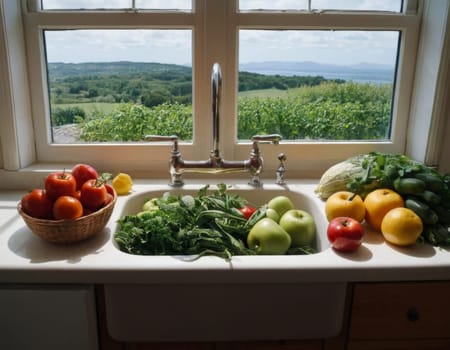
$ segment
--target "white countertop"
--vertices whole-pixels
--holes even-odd
[[[120,284],[155,283],[272,283],[368,281],[445,280],[450,279],[450,248],[439,248],[424,243],[405,248],[396,247],[386,243],[379,233],[366,232],[362,246],[356,252],[349,254],[337,253],[326,244],[326,249],[317,254],[293,256],[234,256],[230,262],[217,257],[205,257],[192,261],[186,261],[183,257],[165,256],[139,256],[127,254],[119,250],[114,242],[113,235],[117,228],[116,221],[120,218],[124,205],[129,198],[144,191],[155,190],[170,190],[165,181],[135,181],[132,194],[125,196],[119,196],[111,218],[106,228],[96,236],[86,241],[70,245],[57,245],[45,242],[31,232],[17,213],[17,204],[26,191],[0,191],[0,283],[95,283],[99,284],[116,283]],[[314,192],[316,181],[289,181],[287,188],[314,196]],[[324,203],[315,197],[316,204],[323,207]],[[226,184],[235,184],[244,183],[226,180]],[[211,184],[218,184],[221,179],[214,178]],[[200,184],[194,180],[188,182],[194,184]]]

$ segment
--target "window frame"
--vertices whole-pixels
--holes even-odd
[[[402,38],[399,49],[399,57],[404,57],[399,62],[396,74],[396,83],[394,89],[393,114],[391,140],[381,141],[359,141],[337,142],[332,141],[318,142],[298,142],[286,141],[282,143],[282,151],[288,155],[289,169],[303,177],[317,177],[320,172],[338,161],[356,154],[370,152],[375,150],[392,153],[404,153],[406,145],[406,133],[409,114],[410,98],[413,89],[415,60],[419,39],[420,9],[413,11],[408,7],[414,7],[415,3],[411,2],[404,13],[331,11],[305,13],[301,11],[286,12],[280,11],[246,11],[240,12],[235,9],[236,2],[231,1],[229,5],[229,16],[235,16],[227,29],[230,38],[238,38],[238,29],[335,29],[400,30]],[[229,68],[229,79],[235,84],[225,89],[225,98],[231,97],[224,103],[232,108],[225,110],[225,115],[237,115],[237,77],[238,57],[237,48],[229,42],[228,61],[235,64]],[[233,119],[224,126],[225,132],[236,135],[237,119]],[[264,151],[265,156],[275,161],[280,148],[268,147]],[[235,143],[234,155],[240,157],[244,156],[247,146],[240,143]]]
[[[193,28],[193,80],[194,144],[182,143],[181,150],[185,159],[207,159],[212,143],[210,93],[210,68],[215,61],[221,63],[223,75],[223,89],[221,111],[222,118],[220,125],[222,135],[234,135],[233,140],[221,137],[221,151],[225,159],[247,159],[250,149],[248,143],[236,142],[237,112],[237,44],[239,28],[252,29],[322,29],[326,28],[343,29],[398,29],[404,32],[400,51],[409,58],[399,65],[396,91],[401,90],[401,95],[395,94],[394,113],[401,115],[393,126],[393,142],[283,142],[278,146],[262,145],[266,169],[275,170],[277,165],[277,154],[282,151],[287,154],[290,176],[303,177],[318,177],[326,167],[351,155],[376,150],[395,153],[404,153],[406,146],[407,125],[413,85],[415,61],[418,44],[420,14],[405,14],[383,13],[356,13],[341,11],[327,11],[323,13],[284,12],[280,11],[242,12],[237,11],[237,1],[221,0],[196,0],[192,12],[172,11],[165,13],[158,11],[141,11],[134,13],[115,11],[88,11],[81,13],[74,11],[56,11],[32,12],[23,15],[27,52],[39,52],[39,60],[28,54],[29,83],[31,94],[31,106],[35,128],[36,158],[18,167],[26,166],[35,161],[42,163],[62,163],[80,161],[91,162],[105,169],[127,169],[138,172],[166,174],[170,144],[149,144],[55,145],[48,144],[49,137],[47,128],[42,129],[43,121],[47,123],[45,114],[49,109],[45,83],[46,79],[41,30],[65,28],[111,28],[117,25],[126,28]],[[30,1],[23,0],[22,5],[26,5]]]

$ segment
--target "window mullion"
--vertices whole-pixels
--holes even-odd
[[[211,95],[211,71],[213,64],[217,62],[221,65],[222,73],[227,75],[226,42],[227,34],[225,28],[227,20],[226,12],[228,0],[197,0],[196,11],[203,11],[197,15],[202,17],[200,26],[197,26],[195,40],[195,58],[194,56],[196,81],[195,94],[195,124],[194,124],[196,156],[202,158],[207,157],[209,153],[204,150],[212,150],[212,118]],[[224,107],[227,103],[224,92],[224,85],[222,85],[221,114],[220,126],[221,142],[220,148],[223,148],[223,143],[228,141],[223,137],[224,133]],[[224,83],[228,79],[223,76]]]

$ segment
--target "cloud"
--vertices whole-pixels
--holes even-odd
[[[49,62],[78,62],[123,60],[136,61],[174,63],[183,63],[190,62],[192,54],[191,41],[192,34],[190,30],[152,30],[69,30],[65,31],[57,30],[50,30],[45,32],[46,39],[47,57]]]
[[[339,63],[343,64],[365,62],[393,64],[397,54],[398,32],[394,31],[360,31],[306,30],[240,30],[239,41],[239,52],[240,62],[263,61],[267,60],[288,61],[296,61],[309,60],[324,63]]]

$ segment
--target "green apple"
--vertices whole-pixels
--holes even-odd
[[[291,209],[286,212],[280,219],[279,225],[290,235],[293,247],[298,246],[313,245],[315,241],[316,235],[316,227],[314,219],[311,214],[303,210],[295,209]]]
[[[159,207],[157,203],[157,198],[153,198],[149,200],[148,200],[144,203],[142,207],[142,211],[155,211],[159,209]]]
[[[280,216],[277,211],[271,208],[267,208],[266,211],[266,217],[271,219],[278,223],[279,222]]]
[[[286,253],[290,246],[292,237],[273,220],[269,218],[263,218],[256,223],[249,232],[247,239],[247,243],[249,248],[256,251],[259,255],[282,255]]]
[[[271,209],[275,210],[278,214],[280,218],[284,215],[283,214],[289,210],[294,209],[294,205],[291,200],[287,196],[281,195],[273,198],[269,201],[267,205],[269,209]]]

